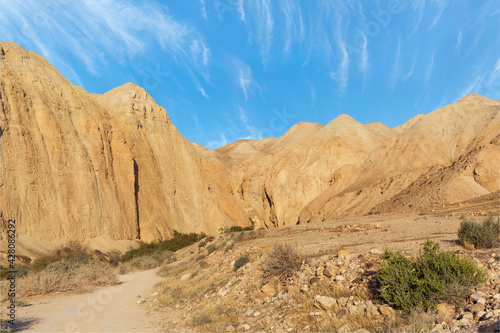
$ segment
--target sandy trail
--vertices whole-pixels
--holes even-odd
[[[155,284],[163,279],[156,275],[157,269],[119,276],[120,285],[103,288],[87,294],[63,295],[44,299],[29,306],[18,309],[18,316],[19,324],[25,328],[27,332],[153,332],[157,331],[146,315],[146,303],[141,305],[137,303],[139,296],[146,298],[150,295]]]

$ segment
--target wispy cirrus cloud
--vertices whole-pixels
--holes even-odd
[[[251,67],[242,61],[236,58],[233,58],[233,72],[238,74],[236,80],[239,87],[243,95],[246,103],[248,101],[249,95],[252,89],[252,87],[259,88],[259,86],[257,82],[252,75],[252,71]]]
[[[280,0],[279,4],[280,4],[281,11],[284,17],[284,32],[285,36],[284,45],[284,52],[285,56],[289,54],[291,49],[292,43],[296,40],[300,45],[304,41],[305,35],[305,30],[304,23],[300,6],[300,3],[298,3],[294,0]]]
[[[270,0],[251,0],[247,2],[247,11],[239,11],[244,5],[238,6],[238,10],[243,18],[248,24],[249,29],[255,29],[256,31],[251,32],[259,46],[263,65],[266,66],[270,60],[274,33],[274,20],[272,10],[272,5]],[[252,23],[250,24],[246,18],[251,14]]]
[[[212,140],[210,141],[206,144],[206,148],[212,149],[216,149],[225,145],[229,142],[228,141],[226,137],[223,133],[220,133],[219,138],[219,139]]]
[[[43,1],[29,0],[25,1],[1,1],[2,7],[0,14],[0,36],[13,36],[24,45],[39,52],[51,62],[57,63],[58,67],[64,67],[65,61],[57,55],[63,51],[68,52],[85,65],[88,71],[96,75],[100,74],[100,68],[105,67],[107,62],[112,61],[123,63],[128,62],[132,57],[145,53],[154,44],[159,44],[165,52],[175,57],[183,57],[188,65],[195,67],[196,63],[207,64],[210,54],[209,49],[203,37],[194,27],[173,18],[166,7],[158,3],[142,1],[134,2],[113,0],[101,1],[86,0],[71,2],[58,0],[52,1]],[[195,46],[200,45],[201,53]]]
[[[418,12],[417,20],[412,31],[410,35],[412,35],[417,31],[424,16],[424,11],[426,4],[426,0],[414,0],[411,6],[412,9]]]
[[[439,21],[448,4],[448,0],[433,0],[438,3],[437,4],[438,8],[434,19],[430,26],[429,26],[428,30],[431,30]]]
[[[394,65],[392,74],[391,79],[391,84],[393,91],[396,85],[396,84],[399,79],[401,72],[401,63],[400,65],[401,59],[400,61],[401,55],[401,35],[399,35],[396,53],[395,65]]]
[[[457,42],[455,46],[455,50],[456,49],[460,50],[463,38],[463,34],[462,29],[460,29],[458,34],[457,37]]]
[[[425,81],[426,86],[429,82],[432,72],[434,65],[434,61],[436,53],[436,49],[435,48],[431,55],[430,62],[429,60],[429,65],[426,72]]]
[[[256,127],[249,124],[249,121],[245,109],[240,107],[239,110],[239,114],[241,123],[242,123],[244,128],[247,133],[247,135],[242,139],[255,139],[259,140],[262,139],[262,135],[261,131],[256,128]]]
[[[499,58],[496,63],[491,73],[489,74],[488,78],[488,82],[491,86],[500,80],[500,58]]]

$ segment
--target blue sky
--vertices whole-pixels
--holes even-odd
[[[123,0],[81,1],[59,0],[0,0],[0,40],[13,41],[44,56],[72,82],[94,93],[102,93],[127,82],[133,82],[145,88],[166,111],[186,139],[214,148],[240,139],[282,135],[297,122],[317,122],[324,125],[340,114],[348,114],[362,123],[378,121],[391,127],[398,126],[419,113],[428,113],[471,93],[478,93],[496,100],[500,99],[500,0],[407,1],[273,0],[209,0],[131,1]]]

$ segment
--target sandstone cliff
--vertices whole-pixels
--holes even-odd
[[[230,194],[230,188],[224,184],[225,170],[216,175],[210,172],[216,167],[202,161],[192,145],[179,133],[166,114],[143,89],[129,83],[102,95],[91,94],[69,82],[43,58],[32,52],[27,52],[16,44],[2,42],[0,46],[1,62],[1,165],[1,210],[2,222],[14,216],[18,221],[18,233],[44,240],[52,240],[65,237],[80,240],[107,234],[116,239],[140,239],[148,241],[170,237],[173,231],[216,233],[220,227],[234,225],[248,225],[248,218]]]

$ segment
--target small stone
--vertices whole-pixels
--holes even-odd
[[[326,296],[320,296],[316,298],[315,301],[314,305],[319,308],[325,310],[329,310],[333,308],[337,303],[336,299]]]
[[[500,316],[500,309],[497,309],[493,310],[493,316],[495,317]]]
[[[482,294],[478,292],[474,292],[474,293],[470,295],[470,299],[475,302],[479,299],[482,298]]]
[[[244,313],[245,318],[246,317],[251,317],[253,315],[254,311],[255,310],[251,309],[247,311]]]
[[[496,294],[493,296],[493,300],[494,299],[500,300],[500,293]]]
[[[482,315],[484,316],[480,319],[483,320],[487,320],[493,317],[493,312],[489,311],[488,312],[487,311],[485,315]]]
[[[367,317],[373,317],[379,314],[377,310],[377,307],[372,304],[369,305],[368,304],[365,310]]]
[[[253,317],[258,317],[261,313],[258,311],[256,311],[253,315]]]
[[[438,332],[443,330],[444,329],[443,325],[439,324],[436,324],[433,329],[432,332],[436,332],[436,331]]]
[[[341,251],[338,251],[337,255],[339,258],[342,257],[348,256],[350,253],[348,251],[344,250],[339,250]]]
[[[331,277],[335,275],[336,274],[335,270],[331,269],[333,268],[328,267],[323,270],[323,275],[330,278]]]
[[[300,291],[303,292],[307,292],[309,289],[308,285],[305,284],[301,286]]]
[[[470,324],[470,322],[467,318],[463,318],[457,321],[457,323],[458,325],[462,326],[466,326]]]
[[[337,302],[340,307],[345,307],[347,305],[348,299],[349,298],[341,297],[337,299]]]
[[[343,308],[337,312],[336,316],[338,319],[342,319],[344,317],[348,314],[348,310],[345,308]]]
[[[384,306],[379,307],[379,309],[378,309],[381,314],[381,315],[386,316],[390,316],[394,314],[395,313],[394,309],[389,306],[384,305]]]
[[[191,278],[192,274],[193,273],[187,273],[183,275],[182,275],[180,279],[181,280],[185,280]]]
[[[465,318],[469,320],[472,320],[473,318],[473,314],[470,312],[464,312],[464,314],[463,312],[459,318],[460,319]]]
[[[362,316],[364,312],[364,308],[362,306],[350,305],[348,306],[348,310],[351,315],[358,316]]]
[[[486,304],[486,300],[482,297],[478,299],[477,299],[476,303],[480,304],[484,304],[482,305]]]
[[[315,284],[319,282],[319,278],[315,277],[311,278],[309,282],[311,285]]]
[[[275,289],[271,286],[269,284],[265,284],[261,289],[262,292],[268,296],[274,296],[275,292]]]
[[[479,312],[475,312],[474,315],[474,319],[476,320],[480,320],[486,313],[485,311],[477,311]]]
[[[251,328],[250,325],[246,324],[242,324],[244,325],[241,325],[241,328],[246,331],[247,330],[249,330]]]
[[[342,275],[337,275],[335,278],[336,281],[338,282],[342,282],[346,281],[346,278]]]
[[[313,317],[317,316],[321,316],[321,312],[310,312],[309,315]]]
[[[376,248],[373,249],[372,250],[371,248],[370,253],[375,255],[379,255],[384,253],[385,252],[380,249]]]
[[[483,304],[477,303],[470,306],[470,312],[474,312],[483,311],[485,309],[485,305]]]
[[[235,332],[235,327],[231,325],[229,325],[225,327],[225,332],[231,333],[229,332]]]
[[[143,304],[145,301],[146,300],[142,298],[136,301],[138,302],[135,303],[139,304]]]

